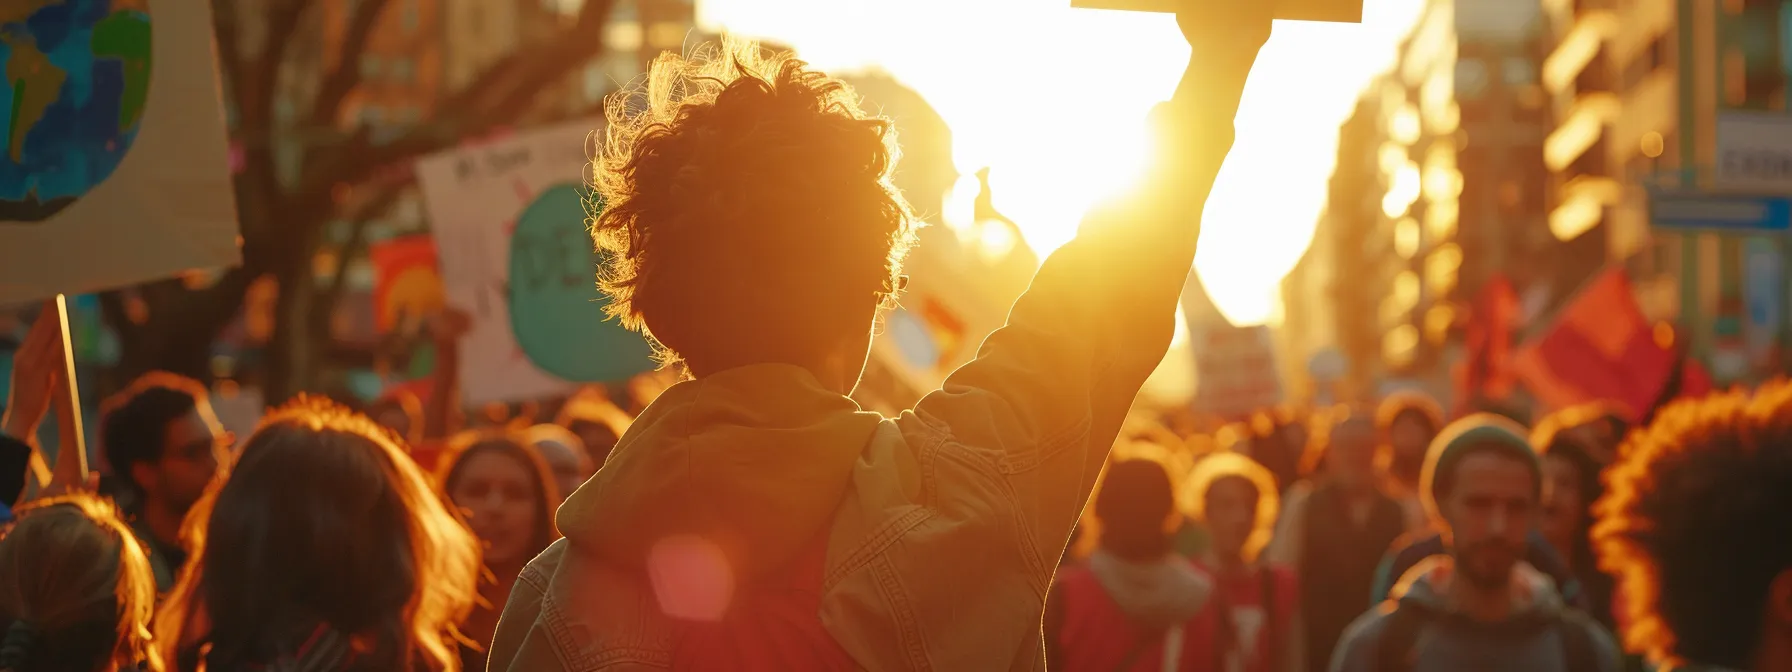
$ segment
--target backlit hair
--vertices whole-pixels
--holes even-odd
[[[1776,577],[1792,569],[1792,383],[1780,380],[1762,385],[1753,395],[1738,390],[1670,404],[1645,428],[1630,432],[1617,462],[1607,471],[1607,494],[1593,507],[1598,518],[1592,533],[1602,569],[1620,577],[1629,624],[1624,637],[1629,648],[1676,667],[1693,663],[1747,670],[1759,645],[1769,588]]]
[[[88,494],[72,494],[34,502],[18,511],[18,522],[0,540],[0,620],[30,622],[37,632],[25,650],[0,649],[0,666],[16,672],[100,670],[114,663],[120,669],[141,669],[160,672],[164,666],[151,645],[150,625],[156,596],[154,579],[147,554],[110,502]]]
[[[384,427],[329,400],[303,395],[267,415],[228,468],[228,477],[215,480],[187,518],[186,536],[192,557],[157,618],[158,648],[181,669],[237,669],[276,662],[265,658],[296,649],[323,625],[356,643],[352,670],[459,670],[456,628],[473,606],[480,560],[478,542],[433,489],[431,482]]]
[[[1256,490],[1258,498],[1253,529],[1244,546],[1243,553],[1245,562],[1253,562],[1272,539],[1279,510],[1279,493],[1273,476],[1260,464],[1246,456],[1231,452],[1219,452],[1203,459],[1196,465],[1184,485],[1185,493],[1182,498],[1188,507],[1192,518],[1203,525],[1207,523],[1206,501],[1208,493],[1214,483],[1227,478],[1237,478],[1245,480]]]
[[[653,63],[645,87],[611,98],[593,183],[603,205],[592,226],[594,240],[606,259],[598,283],[610,295],[609,313],[658,342],[662,362],[682,361],[699,374],[754,363],[806,363],[859,332],[868,333],[879,307],[896,293],[901,260],[912,238],[910,210],[890,181],[898,154],[891,122],[863,115],[850,88],[786,54],[768,55],[754,43],[726,38],[719,50],[709,44],[688,58],[667,52]]]

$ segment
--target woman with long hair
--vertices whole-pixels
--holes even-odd
[[[302,396],[266,416],[230,465],[227,477],[214,482],[189,516],[186,533],[193,557],[157,618],[158,648],[182,672],[204,669],[214,672],[312,670],[336,672],[457,671],[456,627],[472,606],[479,563],[477,542],[431,488],[431,483],[386,429],[324,398]]]
[[[18,522],[0,540],[0,637],[0,669],[9,672],[108,672],[116,670],[162,671],[163,665],[151,646],[150,623],[155,601],[155,583],[146,553],[110,502],[87,494],[73,494],[43,500],[20,509]]]
[[[554,475],[528,437],[500,428],[465,432],[451,440],[437,471],[443,492],[463,514],[484,548],[483,557],[486,575],[479,585],[479,603],[461,628],[478,648],[462,648],[466,670],[484,670],[485,647],[489,645],[509,593],[524,566],[559,537],[553,517],[561,499]]]

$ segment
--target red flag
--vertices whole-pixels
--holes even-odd
[[[1632,419],[1651,408],[1681,360],[1674,350],[1656,341],[1654,330],[1636,302],[1629,279],[1622,269],[1611,269],[1595,277],[1559,314],[1546,331],[1523,346],[1515,362],[1518,375],[1537,398],[1553,409],[1595,401],[1614,401],[1626,407]]]

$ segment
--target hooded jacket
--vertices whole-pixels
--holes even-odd
[[[1151,174],[1150,198],[1092,216],[1077,238],[1051,255],[978,356],[912,409],[892,419],[870,414],[799,367],[768,363],[720,372],[670,387],[627,431],[602,469],[570,496],[557,515],[564,536],[520,573],[492,643],[488,669],[517,671],[669,669],[692,622],[727,616],[732,600],[765,583],[789,580],[784,570],[819,555],[817,616],[826,633],[858,668],[876,670],[1042,670],[1041,616],[1052,573],[1134,397],[1169,347],[1177,302],[1193,260],[1200,209],[1230,145],[1238,91],[1216,91],[1184,113],[1200,118],[1164,157],[1172,165]],[[813,664],[780,660],[780,669],[810,669]]]
[[[1413,568],[1394,589],[1394,602],[1366,613],[1347,629],[1332,659],[1332,672],[1375,672],[1380,646],[1394,609],[1419,611],[1426,617],[1414,640],[1414,672],[1446,672],[1471,669],[1480,672],[1617,672],[1621,669],[1619,649],[1608,632],[1589,619],[1577,619],[1571,627],[1587,627],[1600,666],[1595,670],[1570,670],[1563,654],[1565,648],[1558,623],[1567,608],[1549,577],[1522,563],[1515,566],[1511,587],[1512,607],[1505,618],[1497,622],[1480,621],[1458,610],[1447,597],[1449,581],[1453,580],[1453,564],[1448,556],[1432,557]]]

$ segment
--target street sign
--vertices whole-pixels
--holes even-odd
[[[1716,116],[1716,164],[1711,187],[1724,192],[1792,193],[1792,114],[1745,111],[1723,111]]]
[[[1361,23],[1363,14],[1363,0],[1275,0],[1277,7],[1275,14],[1276,19],[1332,22]],[[1239,0],[1071,0],[1071,6],[1077,8],[1174,13],[1190,2],[1230,2]]]
[[[1773,196],[1733,196],[1693,193],[1651,192],[1650,197],[1651,222],[1654,227],[1669,229],[1730,231],[1768,233],[1792,230],[1792,198]]]

